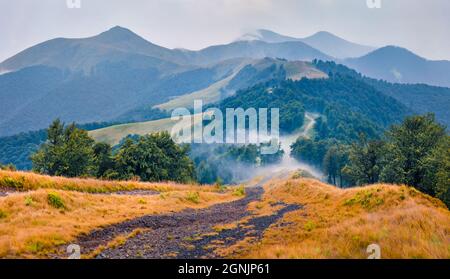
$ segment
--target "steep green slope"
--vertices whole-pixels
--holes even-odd
[[[335,137],[346,139],[355,138],[360,132],[364,132],[370,136],[380,135],[384,128],[391,124],[399,121],[409,112],[407,108],[394,99],[383,94],[364,82],[349,76],[337,75],[332,75],[327,79],[320,79],[316,80],[304,79],[297,81],[274,81],[258,85],[247,90],[239,91],[236,95],[225,100],[219,106],[223,108],[232,107],[254,108],[267,107],[294,107],[300,104],[308,111],[318,113],[324,116],[324,121],[330,137]],[[280,123],[281,128],[288,118],[281,116]],[[283,114],[282,109],[279,114]]]
[[[394,98],[410,109],[413,112],[422,114],[431,112],[435,114],[438,121],[447,126],[450,127],[450,112],[448,108],[450,107],[450,88],[433,86],[424,84],[404,84],[392,83],[363,76],[354,70],[342,65],[331,62],[315,61],[315,66],[324,72],[329,73],[347,75],[357,79],[361,80],[375,88],[386,95]]]
[[[282,59],[265,58],[253,60],[246,59],[234,69],[232,74],[202,90],[189,94],[184,95],[173,99],[168,102],[155,106],[155,108],[166,110],[171,110],[180,107],[186,107],[191,108],[195,100],[202,100],[204,104],[214,103],[233,95],[238,89],[245,89],[259,83],[275,79],[286,79],[299,80],[303,78],[327,78],[327,75],[314,67],[311,63],[299,61],[289,61]]]

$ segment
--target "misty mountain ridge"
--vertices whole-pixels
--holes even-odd
[[[304,43],[332,57],[339,59],[354,57],[360,57],[376,49],[370,46],[366,46],[354,43],[341,38],[329,32],[324,31],[320,31],[310,36],[303,38],[296,38],[279,34],[269,30],[263,29],[259,29],[245,34],[236,41],[253,41],[258,40],[270,43],[291,42],[295,41]]]
[[[368,76],[391,81],[393,76],[399,78],[395,82],[421,82],[429,84],[444,85],[450,81],[447,61],[430,61],[415,55],[407,50],[394,47],[382,48],[359,58],[339,60],[298,39],[287,37],[267,30],[259,31],[264,40],[242,40],[222,45],[213,46],[197,51],[164,48],[148,41],[126,28],[117,26],[96,36],[86,38],[70,39],[58,38],[44,42],[29,48],[6,60],[0,64],[0,72],[8,72],[0,75],[0,106],[3,116],[0,120],[0,135],[11,135],[17,133],[46,127],[50,121],[58,117],[67,122],[74,121],[81,123],[113,120],[139,108],[157,106],[184,95],[199,92],[210,94],[212,88],[233,92],[280,75],[275,72],[266,71],[272,67],[250,67],[249,64],[258,65],[250,60],[268,59],[264,64],[281,64],[272,59],[292,61],[332,60],[343,63]],[[305,67],[294,63],[281,63],[286,77],[296,79],[327,76],[327,72],[323,73],[312,66]],[[320,32],[303,40],[313,44],[328,42],[334,48],[336,39],[342,43],[342,39],[326,32]],[[436,101],[440,99],[444,91],[440,91]],[[426,92],[434,92],[432,87]],[[309,75],[302,71],[310,71]]]
[[[331,57],[301,42],[281,42],[277,43],[257,42],[234,42],[229,44],[213,46],[197,51],[193,51],[182,49],[170,49],[159,46],[147,41],[128,29],[117,26],[98,35],[89,38],[73,39],[60,38],[49,40],[29,48],[0,63],[0,72],[15,71],[31,66],[42,65],[75,71],[82,71],[88,74],[96,65],[104,61],[123,61],[128,60],[130,56],[138,57],[138,60],[147,60],[144,66],[155,66],[176,69],[174,64],[186,66],[199,65],[204,66],[218,63],[224,60],[238,58],[253,58],[278,57],[293,60],[310,60],[316,59],[331,60]]]

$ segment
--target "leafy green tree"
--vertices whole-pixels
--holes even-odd
[[[344,169],[345,174],[349,177],[353,184],[359,185],[383,182],[408,185],[414,187],[427,194],[437,197],[450,206],[450,141],[445,128],[436,122],[432,113],[421,116],[406,117],[402,124],[394,126],[387,132],[385,141],[367,141],[363,137],[359,144],[354,144],[351,149],[349,157],[350,161]]]
[[[435,164],[430,164],[430,158],[435,150],[442,143],[446,136],[445,128],[436,122],[433,114],[429,114],[422,116],[415,116],[407,117],[401,125],[393,126],[387,133],[387,139],[389,143],[385,152],[386,157],[383,172],[380,179],[387,182],[400,183],[413,186],[424,192],[432,195],[435,194],[433,188],[428,181],[427,173],[436,173],[437,171]],[[397,176],[390,174],[394,170],[399,173]]]
[[[143,181],[166,181],[170,180],[180,182],[188,182],[195,179],[194,165],[187,155],[189,150],[187,146],[180,146],[175,143],[167,132],[163,132],[139,137],[137,141],[128,138],[120,148],[114,159],[118,178],[123,179],[129,179],[137,176]]]
[[[93,147],[95,163],[97,167],[97,171],[96,176],[100,178],[103,177],[103,178],[107,178],[107,174],[111,172],[114,168],[114,162],[112,156],[112,149],[110,145],[109,144],[100,142],[101,143],[96,143]]]
[[[424,188],[431,189],[433,195],[437,197],[446,203],[450,208],[450,136],[446,136],[433,151],[424,161],[424,165],[426,166],[426,170],[424,182]]]
[[[71,124],[66,127],[57,118],[50,126],[48,130],[48,139],[46,143],[42,144],[41,148],[31,157],[33,164],[33,170],[45,174],[71,177],[84,176],[93,176],[96,172],[94,153],[93,149],[94,141],[85,130],[78,129],[75,124]]]
[[[345,183],[344,179],[344,175],[342,171],[344,167],[348,161],[347,151],[345,150],[345,146],[338,146],[336,145],[329,148],[324,158],[323,167],[325,174],[328,175],[328,181],[335,185],[340,185],[340,187],[343,187]]]
[[[369,141],[361,134],[359,142],[353,144],[349,152],[349,163],[344,167],[343,171],[348,179],[354,184],[359,185],[372,184],[378,182],[382,166],[381,164],[383,153],[384,142],[380,141]]]

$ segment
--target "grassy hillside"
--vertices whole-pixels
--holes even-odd
[[[72,179],[43,176],[30,173],[0,171],[0,258],[47,257],[51,254],[57,252],[56,248],[60,245],[74,240],[76,236],[100,227],[120,222],[149,214],[156,214],[176,212],[189,208],[202,208],[210,206],[216,203],[228,202],[238,199],[240,195],[236,195],[231,191],[223,192],[214,187],[201,187],[194,185],[179,185],[172,183],[109,182],[90,179]],[[1,197],[6,191],[11,192],[5,197]]]
[[[221,251],[222,255],[241,258],[367,258],[366,247],[374,243],[381,246],[381,258],[450,258],[450,212],[442,202],[407,186],[377,185],[343,190],[311,179],[301,179],[275,180],[265,185],[266,192],[261,201],[253,203],[251,207],[256,215],[270,215],[278,208],[280,203],[303,205],[301,209],[288,213],[277,223],[273,225],[266,231],[262,240],[256,245],[248,238],[233,246]]]
[[[193,125],[200,125],[201,121],[200,115],[195,115],[188,118],[177,121],[170,118],[167,118],[158,120],[143,122],[115,125],[108,127],[96,130],[90,131],[89,134],[92,137],[97,141],[101,142],[105,142],[114,145],[118,144],[124,138],[129,135],[144,135],[156,132],[165,131],[171,131],[174,126],[178,123],[182,126]]]
[[[214,252],[221,257],[250,258],[367,258],[366,247],[374,243],[380,245],[382,258],[450,258],[450,212],[440,201],[407,186],[379,185],[342,190],[312,179],[294,177],[286,179],[284,175],[275,176],[270,180],[263,179],[249,182],[249,188],[221,188],[213,186],[179,185],[171,183],[111,182],[88,179],[71,179],[43,176],[30,173],[0,171],[0,258],[34,258],[57,256],[66,245],[95,230],[142,216],[176,213],[189,208],[194,211],[186,211],[183,216],[195,220],[198,211],[216,204],[225,204],[240,201],[247,191],[252,193],[252,185],[263,185],[264,192],[260,198],[254,197],[247,207],[250,214],[239,213],[241,217],[232,223],[216,223],[211,232],[202,234],[198,231],[181,241],[190,243],[216,237]],[[253,220],[266,216],[275,216],[285,205],[299,205],[276,220],[261,234],[262,238],[256,240],[248,235],[231,244],[227,244],[220,237],[230,235],[226,232],[237,228],[248,229]],[[103,245],[98,246],[82,257],[92,257],[104,250],[118,247],[141,234],[151,233],[144,224],[126,232],[114,235]],[[168,234],[166,241],[173,241]],[[217,216],[224,217],[220,210]]]
[[[263,58],[265,59],[246,59],[232,71],[233,73],[203,89],[198,91],[175,98],[165,103],[157,105],[154,107],[163,110],[170,110],[181,107],[192,107],[195,100],[203,100],[204,104],[216,103],[223,99],[232,95],[237,91],[241,89],[245,89],[259,83],[278,78],[283,79],[300,80],[303,78],[314,79],[327,78],[328,76],[323,72],[314,67],[311,63],[300,61],[288,61],[281,59]]]
[[[193,106],[194,100],[202,100],[205,104],[217,102],[221,99],[222,91],[227,87],[229,83],[239,72],[245,65],[245,61],[235,69],[232,74],[228,76],[223,79],[216,82],[205,88],[198,91],[175,98],[165,103],[157,105],[153,108],[170,111],[176,108],[184,107],[189,108]]]

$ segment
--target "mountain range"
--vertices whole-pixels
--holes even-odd
[[[321,31],[304,38],[296,38],[283,35],[264,29],[260,29],[246,34],[239,38],[238,41],[263,41],[271,43],[292,42],[302,42],[320,51],[338,59],[342,59],[362,56],[376,49],[375,47],[362,45],[347,41],[326,31]]]
[[[10,135],[46,127],[57,116],[64,121],[75,121],[81,123],[133,119],[133,113],[137,110],[159,109],[168,110],[179,105],[188,106],[192,99],[199,97],[210,102],[215,102],[253,85],[277,77],[288,79],[313,78],[326,78],[328,73],[309,62],[314,60],[333,61],[346,65],[369,77],[399,83],[419,83],[450,87],[450,61],[428,61],[403,48],[389,46],[378,49],[350,42],[327,32],[320,32],[306,38],[299,39],[282,35],[266,30],[260,30],[248,34],[229,44],[213,46],[197,51],[165,48],[152,43],[125,28],[118,26],[93,37],[76,39],[57,38],[35,45],[0,63],[0,90],[0,136]],[[433,93],[433,100],[422,106],[421,111],[433,111],[436,104],[449,104],[450,96],[447,89],[428,86],[427,93]],[[411,100],[403,97],[405,105],[411,108]],[[441,117],[444,123],[449,123],[447,116]]]

